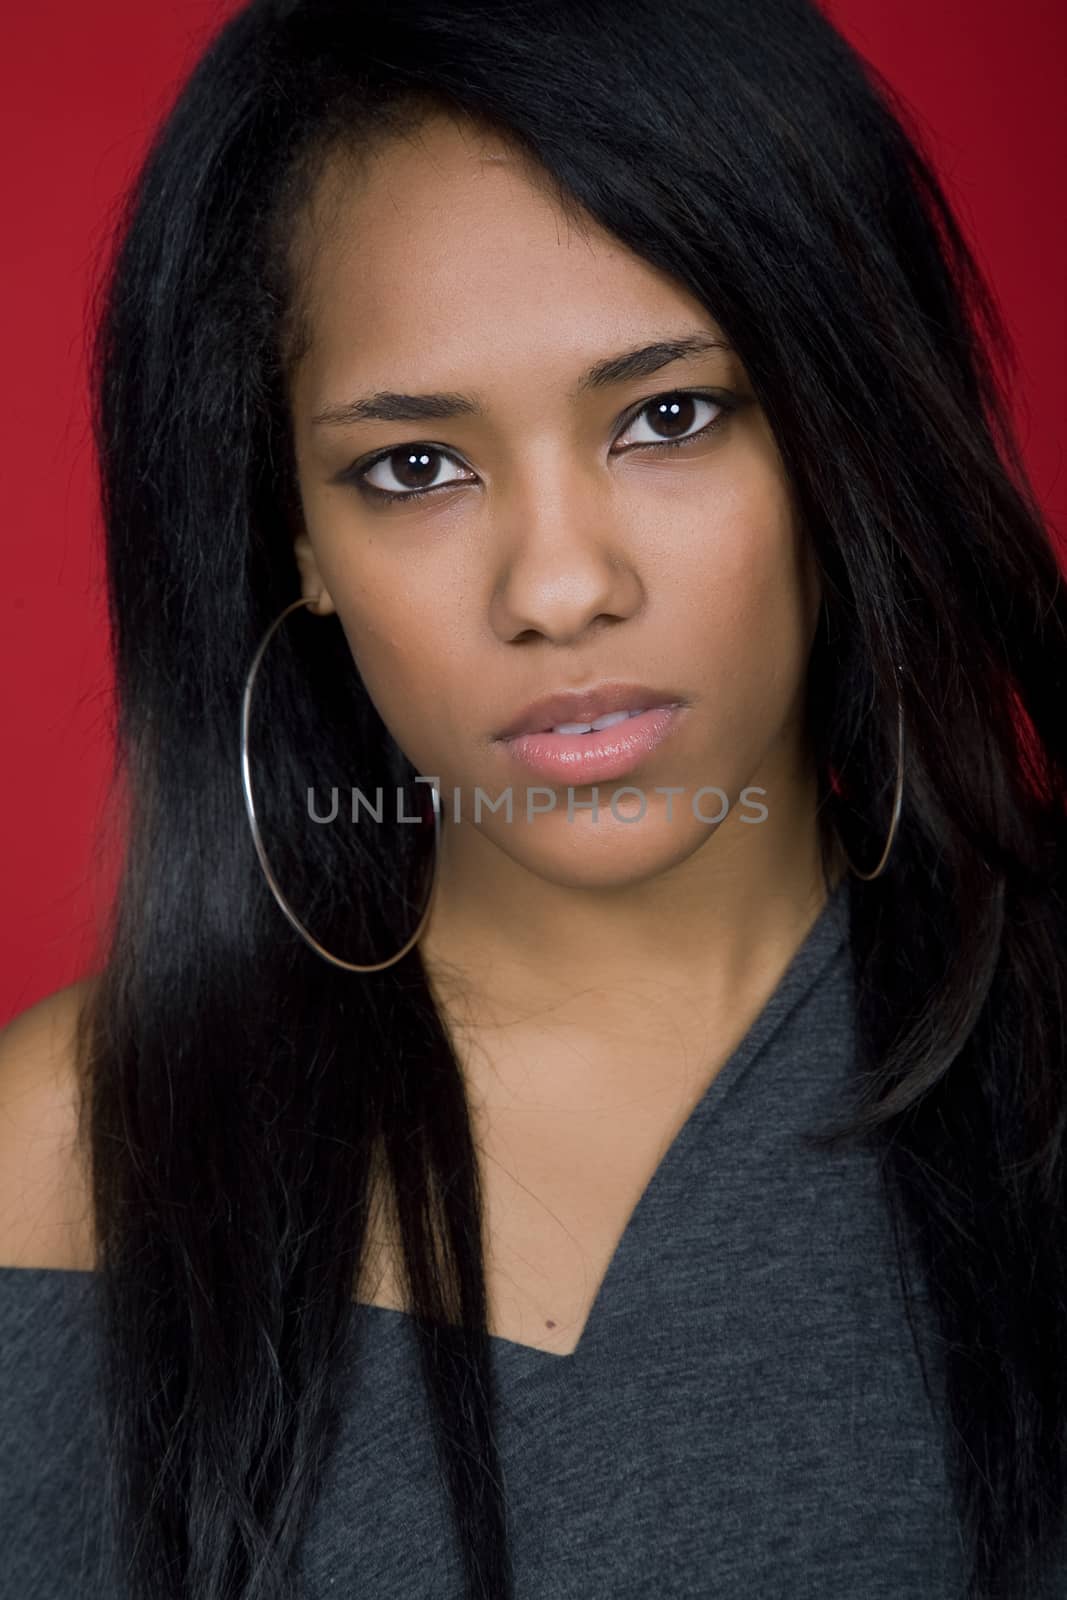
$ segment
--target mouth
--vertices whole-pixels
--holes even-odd
[[[578,721],[557,724],[530,730],[531,733],[548,733],[571,736],[582,736],[603,731],[618,724],[646,714],[643,710],[632,709],[608,713],[589,723]]]
[[[590,724],[556,724],[547,729],[515,735],[501,742],[507,758],[527,774],[546,782],[585,786],[624,777],[638,770],[686,716],[681,702],[647,709],[607,714]]]
[[[579,691],[564,691],[544,698],[525,707],[494,739],[504,742],[524,736],[552,734],[567,737],[591,737],[651,712],[677,708],[685,703],[685,697],[677,690],[618,683],[602,685]]]

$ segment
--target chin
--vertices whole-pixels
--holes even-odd
[[[602,802],[598,821],[594,823],[590,813],[577,811],[573,822],[568,820],[565,805],[558,812],[538,816],[528,825],[524,820],[493,834],[494,842],[531,874],[560,887],[603,890],[628,888],[672,870],[703,848],[718,829],[677,815],[669,824],[665,814],[648,814],[640,820],[619,821]]]

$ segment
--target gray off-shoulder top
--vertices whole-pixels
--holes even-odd
[[[936,1335],[919,1279],[918,1319],[933,1385],[926,1393],[907,1321],[873,1154],[817,1154],[801,1141],[836,1108],[854,1056],[847,878],[828,899],[769,1000],[676,1137],[630,1218],[575,1353],[560,1357],[497,1337],[491,1343],[502,1404],[499,1433],[519,1600],[964,1600],[966,1565],[945,1471]],[[108,1461],[93,1362],[93,1273],[12,1267],[0,1269],[0,1595],[7,1600],[119,1600],[122,1595],[102,1501]],[[461,1563],[433,1456],[410,1319],[403,1312],[354,1305],[346,1392],[330,1471],[300,1545],[300,1594],[311,1600],[462,1600]],[[1060,1567],[1047,1594],[1067,1596],[1067,1568]]]

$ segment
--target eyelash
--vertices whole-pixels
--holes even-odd
[[[649,408],[664,401],[679,398],[704,399],[718,408],[718,416],[701,428],[676,440],[647,441],[630,447],[631,450],[656,450],[676,449],[692,444],[716,431],[725,424],[739,403],[734,397],[697,390],[671,390],[655,396],[645,402],[628,420],[626,428],[639,420]],[[374,458],[344,472],[338,481],[353,483],[361,493],[381,505],[408,504],[425,496],[440,493],[468,480],[455,480],[449,483],[406,491],[387,491],[365,482],[365,476],[376,465],[404,448],[416,449],[421,445],[446,459],[456,460],[451,453],[439,447],[417,441],[408,446],[394,446],[377,454]]]

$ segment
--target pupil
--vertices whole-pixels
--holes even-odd
[[[402,458],[399,470],[394,465],[394,472],[399,481],[409,488],[425,487],[432,482],[436,474],[435,459],[437,452],[423,450],[410,452]]]
[[[680,396],[672,400],[667,400],[654,403],[654,414],[657,425],[665,426],[667,431],[684,434],[690,430],[694,419],[691,413],[694,401],[694,396]]]

